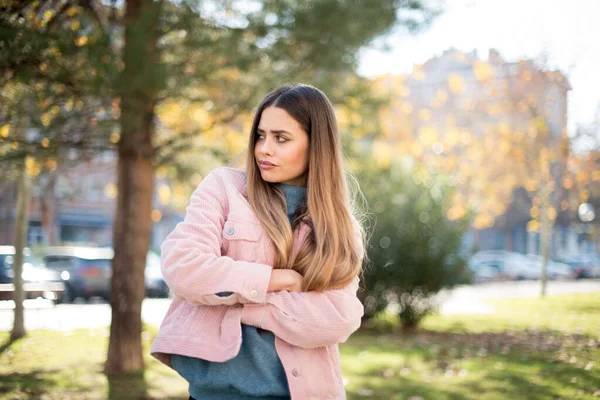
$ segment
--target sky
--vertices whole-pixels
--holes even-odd
[[[370,77],[386,73],[410,73],[414,64],[420,64],[450,48],[454,48],[466,52],[476,50],[480,59],[487,60],[489,48],[495,48],[506,61],[510,62],[525,58],[537,60],[545,53],[551,70],[559,69],[566,75],[572,87],[568,94],[568,129],[573,132],[578,124],[587,124],[591,122],[600,104],[600,9],[600,0],[573,0],[569,1],[545,0],[447,0],[444,13],[440,16],[425,30],[414,36],[395,31],[383,39],[393,48],[388,52],[377,49],[380,42],[375,42],[373,47],[362,50],[359,56],[359,74]]]

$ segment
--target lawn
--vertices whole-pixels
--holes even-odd
[[[358,332],[346,343],[341,346],[343,371],[349,399],[484,399],[600,399],[600,293],[596,294],[555,296],[544,299],[515,300],[494,302],[496,313],[492,315],[429,316],[424,322],[422,330],[411,334],[403,334],[394,326],[381,330],[364,329]],[[32,331],[28,337],[0,348],[0,399],[187,399],[185,383],[177,374],[148,357],[147,370],[144,375],[109,381],[101,372],[108,339],[108,328],[68,332]],[[147,350],[156,330],[149,327],[142,337]],[[0,343],[6,343],[8,333],[0,331]]]

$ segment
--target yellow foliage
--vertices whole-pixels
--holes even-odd
[[[421,142],[427,146],[431,146],[432,144],[438,140],[438,133],[436,127],[431,125],[426,125],[422,127],[421,127],[418,132],[418,136]]]
[[[47,148],[49,145],[49,139],[47,138],[43,138],[41,141],[41,143],[42,147]]]
[[[546,133],[547,131],[547,125],[544,119],[540,117],[536,117],[534,120],[535,127],[539,133]]]
[[[56,13],[52,10],[47,10],[43,12],[42,23],[45,25],[53,16]]]
[[[111,143],[116,144],[120,141],[120,134],[116,132],[112,132],[114,133],[111,133],[110,138]]]
[[[80,47],[85,45],[88,41],[88,37],[87,36],[83,36],[76,39],[75,44]]]
[[[530,209],[530,216],[533,218],[537,218],[539,215],[539,208],[536,206],[535,206]]]
[[[464,206],[460,205],[456,205],[448,210],[447,215],[447,217],[451,220],[456,220],[461,218],[465,215],[467,210]]]
[[[360,101],[357,97],[353,96],[350,96],[345,99],[346,104],[351,108],[356,109],[360,107]]]
[[[67,10],[66,14],[71,17],[78,15],[81,11],[80,7],[76,6],[72,6]]]
[[[383,168],[390,166],[392,155],[392,151],[391,147],[386,142],[377,140],[373,143],[373,147],[372,151],[378,167]]]
[[[184,187],[180,184],[176,184],[173,190],[173,194],[176,198],[180,198],[180,199],[185,196],[187,196]]]
[[[431,112],[427,109],[423,108],[425,109],[420,109],[418,112],[418,117],[423,121],[427,121],[431,119]]]
[[[445,103],[446,102],[448,98],[448,94],[446,90],[442,89],[438,89],[436,93],[436,99],[440,101],[441,103]]]
[[[510,134],[510,129],[507,123],[505,122],[500,122],[497,127],[499,133],[503,135],[506,135]]]
[[[71,24],[71,29],[72,31],[76,31],[80,29],[81,27],[81,25],[79,21],[73,21]]]
[[[153,209],[151,213],[151,220],[156,223],[157,222],[159,222],[162,218],[162,214],[160,210],[156,209]]]
[[[415,65],[413,71],[411,75],[412,78],[418,81],[423,81],[425,78],[425,73],[424,71],[420,65]]]
[[[27,157],[26,160],[26,170],[29,177],[35,177],[39,174],[41,169],[40,166],[36,160],[31,157]]]
[[[526,228],[528,232],[535,232],[539,231],[540,227],[540,225],[539,221],[535,220],[532,220],[527,223],[527,228]]]
[[[455,93],[456,94],[462,94],[464,90],[464,80],[462,76],[460,74],[456,73],[450,73],[448,77],[448,86],[451,92]]]
[[[398,94],[402,97],[407,97],[409,96],[411,92],[409,88],[405,86],[401,86],[398,90]]]
[[[494,224],[494,218],[491,216],[487,214],[480,214],[475,217],[473,224],[476,229],[485,229],[493,226]]]
[[[502,215],[506,210],[506,204],[503,203],[499,200],[497,192],[493,192],[491,196],[492,197],[489,197],[487,201],[490,202],[489,207],[491,211],[497,215]]]
[[[580,198],[581,202],[587,202],[589,198],[589,191],[587,189],[583,189],[580,194]]]
[[[576,174],[576,180],[581,183],[585,183],[588,182],[588,175],[587,171],[582,171],[584,170],[580,171]]]
[[[167,205],[170,203],[171,199],[171,190],[169,186],[165,184],[161,184],[158,189],[158,195],[159,203],[162,205]]]
[[[450,127],[452,128],[449,128],[446,135],[445,136],[446,141],[445,143],[450,147],[452,147],[459,143],[461,134],[459,130],[455,127]]]
[[[42,123],[45,127],[49,126],[52,121],[52,113],[48,112],[47,113],[43,113],[40,119]]]
[[[0,137],[5,138],[6,138],[9,136],[10,130],[10,126],[11,125],[7,124],[0,127]]]
[[[104,192],[107,197],[111,199],[113,199],[117,197],[118,191],[117,187],[113,184],[107,184],[104,189]]]
[[[549,221],[553,221],[556,219],[557,215],[557,210],[553,207],[549,207],[547,211],[548,213],[548,218],[551,220]]]
[[[463,131],[461,135],[461,142],[465,145],[467,145],[471,144],[472,140],[472,137],[470,133],[466,131]]]
[[[167,176],[167,172],[166,167],[162,166],[161,166],[156,169],[156,176],[158,179],[162,179],[166,177]]]
[[[417,141],[412,141],[410,144],[410,153],[416,158],[418,158],[422,155],[424,150],[422,145]]]
[[[413,109],[412,105],[411,104],[407,102],[403,102],[400,107],[400,111],[406,114],[408,114],[412,113]]]
[[[592,178],[595,182],[596,181],[600,180],[600,170],[597,170],[592,172]]]
[[[538,186],[538,184],[536,180],[532,179],[528,179],[526,183],[525,184],[525,188],[530,192],[537,190]]]
[[[508,154],[511,148],[511,144],[509,141],[505,140],[501,140],[500,143],[500,152],[503,154]]]
[[[473,70],[477,79],[480,81],[489,80],[492,76],[492,69],[490,65],[488,63],[480,61],[476,61],[473,65]]]
[[[57,166],[57,162],[56,159],[52,158],[47,160],[46,161],[45,165],[48,170],[52,171],[56,170]]]

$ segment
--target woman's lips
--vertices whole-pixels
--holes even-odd
[[[263,161],[259,161],[259,166],[261,169],[268,170],[276,167],[276,165],[272,164],[273,163]]]

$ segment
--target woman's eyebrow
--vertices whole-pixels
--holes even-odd
[[[291,135],[293,134],[289,132],[284,130],[272,130],[269,132],[276,134],[287,134]],[[257,128],[257,131],[261,133],[266,133],[264,132],[266,131],[261,128]]]

